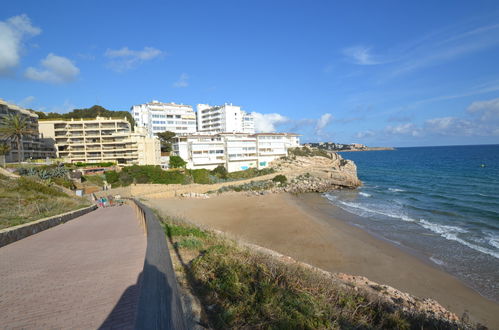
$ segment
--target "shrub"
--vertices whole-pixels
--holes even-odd
[[[111,184],[115,183],[119,181],[119,174],[115,171],[106,171],[105,174],[106,181],[110,184]]]
[[[286,184],[287,182],[287,177],[283,175],[279,174],[280,175],[276,175],[272,180],[272,181],[277,183],[277,182],[281,184]]]
[[[220,165],[211,171],[211,174],[217,176],[218,178],[225,179],[227,178],[228,172],[224,165]]]
[[[191,170],[189,171],[192,177],[194,183],[203,184],[207,184],[211,183],[210,177],[210,173],[208,170],[204,169],[194,169],[196,170]]]
[[[276,171],[272,168],[256,169],[258,168],[249,168],[249,169],[241,171],[232,172],[227,174],[228,179],[245,179],[270,174],[275,172]]]
[[[186,166],[184,165],[188,164],[179,156],[170,156],[169,164],[170,168],[181,168]]]
[[[289,148],[288,150],[288,154],[294,156],[302,156],[306,157],[319,156],[323,157],[330,158],[332,157],[331,152],[329,152],[325,150],[315,148],[301,147],[298,147],[294,148]]]
[[[94,163],[90,163],[76,162],[74,165],[77,167],[91,167],[89,166],[96,167],[110,167],[116,165],[116,163],[114,162],[106,162]]]

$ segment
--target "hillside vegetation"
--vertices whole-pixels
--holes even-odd
[[[58,119],[69,120],[73,118],[78,119],[82,118],[85,119],[95,118],[98,116],[102,117],[125,118],[130,122],[132,131],[135,125],[135,122],[130,112],[126,111],[114,111],[106,109],[103,106],[95,105],[89,108],[75,109],[67,113],[53,113],[55,112],[48,113],[33,111],[39,116],[39,120],[54,120]]]
[[[380,294],[381,288],[367,290],[339,280],[329,273],[320,272],[296,263],[286,262],[274,256],[244,247],[233,241],[211,232],[205,231],[171,218],[163,219],[163,225],[168,239],[175,252],[172,257],[177,265],[175,269],[183,290],[193,293],[201,302],[203,313],[202,321],[211,328],[220,329],[366,329],[465,329],[471,326],[449,317],[450,312],[428,312],[418,309],[416,304],[406,309],[404,303],[395,303]]]
[[[133,183],[140,184],[152,183],[155,184],[189,184],[193,183],[202,184],[208,184],[232,181],[256,177],[272,173],[275,171],[270,168],[262,169],[250,168],[246,170],[228,173],[223,166],[218,167],[213,170],[199,169],[192,170],[182,169],[162,170],[160,166],[148,165],[132,165],[134,166],[124,167],[120,172],[114,171],[109,171],[105,172],[106,181],[114,187],[127,186]]]
[[[54,185],[49,185],[37,179],[28,177],[10,178],[0,174],[0,204],[2,208],[0,215],[0,229],[27,223],[32,221],[66,212],[87,206],[90,204],[87,200],[73,196],[68,195]]]

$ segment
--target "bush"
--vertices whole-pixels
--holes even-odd
[[[249,169],[241,171],[232,172],[227,174],[228,179],[245,179],[274,173],[276,171],[272,168],[267,168],[261,169],[253,168],[249,168]]]
[[[272,180],[272,181],[277,183],[277,182],[281,184],[286,184],[287,182],[287,177],[283,175],[279,174],[280,175],[276,175]]]
[[[191,170],[189,171],[192,177],[194,183],[203,184],[207,184],[211,183],[210,177],[210,173],[208,170],[204,169],[198,169],[194,170]]]
[[[315,148],[301,147],[298,147],[294,148],[290,148],[288,149],[288,153],[289,155],[298,156],[311,157],[315,156],[319,156],[327,158],[332,158],[331,152],[329,152],[325,150]]]
[[[119,181],[119,174],[115,171],[106,171],[105,174],[106,181],[110,184],[111,184],[115,183]]]
[[[211,171],[211,174],[217,176],[217,177],[222,179],[226,179],[228,175],[228,172],[224,165],[220,165]]]
[[[184,168],[187,163],[179,156],[170,156],[169,165],[170,168]]]
[[[110,167],[116,165],[116,163],[114,162],[106,162],[94,163],[90,163],[76,162],[74,165],[77,167],[98,167]]]

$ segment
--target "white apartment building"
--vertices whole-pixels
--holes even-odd
[[[280,157],[287,156],[288,148],[299,146],[299,136],[295,134],[285,133],[260,133],[256,134],[236,133],[221,133],[212,135],[192,135],[176,137],[172,147],[175,154],[183,158],[187,163],[187,167],[193,169],[205,168],[211,170],[220,165],[225,166],[229,172],[245,170],[251,167],[260,168],[268,167],[270,162]]]
[[[168,131],[174,132],[178,135],[184,135],[196,132],[196,115],[191,106],[187,105],[171,103],[165,103],[154,100],[151,102],[133,106],[130,111],[138,127],[142,127],[146,129],[148,135],[152,137],[156,134],[161,132]]]
[[[145,130],[139,128],[136,132],[132,132],[130,123],[124,118],[108,118],[98,117],[94,119],[43,120],[39,122],[40,130],[44,137],[54,139],[58,157],[69,163],[82,162],[88,163],[109,162],[115,162],[119,164],[160,165],[160,143],[158,139],[147,136]]]
[[[17,115],[26,119],[28,128],[32,133],[24,135],[21,142],[22,146],[20,155],[18,155],[18,147],[17,142],[12,139],[7,140],[6,137],[0,136],[0,142],[8,144],[11,150],[5,155],[5,162],[16,162],[19,160],[24,161],[28,159],[39,159],[54,158],[56,153],[53,144],[49,141],[41,137],[39,133],[38,115],[31,111],[22,108],[16,105],[7,102],[0,98],[0,122],[9,115]]]
[[[253,115],[247,113],[241,109],[241,107],[230,104],[225,104],[221,106],[211,106],[207,104],[197,104],[197,129],[199,132],[210,133],[221,133],[225,132],[232,133],[244,133],[253,134],[255,131]]]

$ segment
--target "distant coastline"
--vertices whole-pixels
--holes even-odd
[[[392,147],[367,147],[363,148],[357,149],[339,150],[335,151],[338,152],[351,152],[368,151],[381,151],[392,150],[396,150],[396,148]]]

